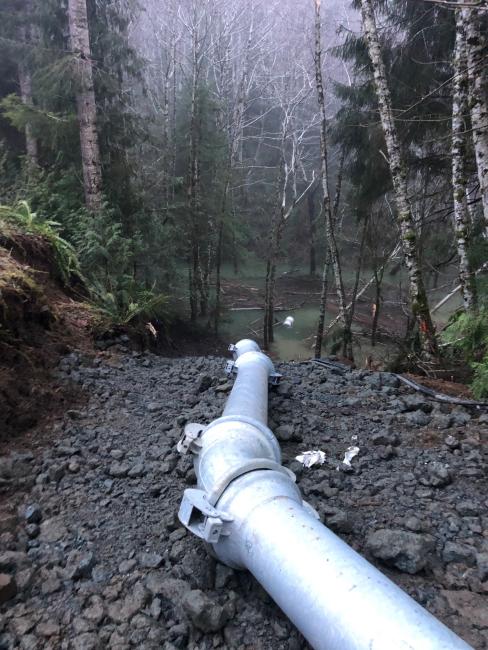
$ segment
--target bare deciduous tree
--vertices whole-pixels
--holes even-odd
[[[459,275],[463,298],[464,308],[468,311],[474,310],[476,303],[476,295],[474,278],[468,254],[469,232],[469,218],[467,212],[465,158],[465,135],[466,130],[465,119],[468,113],[468,83],[465,23],[463,12],[459,11],[456,15],[456,36],[454,53],[453,70],[452,138],[451,153],[455,235],[459,262]]]
[[[315,356],[320,358],[322,342],[328,282],[328,265],[332,266],[343,328],[343,353],[346,358],[352,359],[352,338],[349,319],[346,314],[346,299],[338,248],[335,233],[335,221],[332,209],[329,187],[328,169],[327,134],[327,124],[324,87],[322,69],[321,26],[321,0],[315,0],[315,47],[314,56],[316,88],[320,114],[320,141],[321,179],[323,199],[322,208],[328,252],[326,254],[326,259],[322,279],[321,302],[315,348]]]
[[[371,0],[361,0],[362,23],[369,54],[372,64],[380,117],[383,129],[392,179],[397,211],[397,218],[401,236],[405,262],[409,279],[409,291],[412,312],[418,326],[418,331],[423,351],[429,354],[437,352],[437,346],[434,327],[431,317],[418,254],[417,233],[408,196],[407,176],[402,157],[396,126],[393,118],[391,97],[388,85],[385,65],[383,59]]]
[[[467,64],[469,83],[468,95],[473,134],[473,140],[483,212],[485,234],[488,238],[488,108],[486,62],[486,39],[482,37],[479,11],[475,9],[465,9],[462,11],[465,24],[467,51]]]

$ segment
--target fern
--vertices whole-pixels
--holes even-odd
[[[15,207],[0,205],[0,219],[16,227],[22,232],[29,235],[40,236],[49,242],[53,251],[56,268],[61,279],[65,284],[69,284],[73,277],[81,278],[82,276],[78,259],[76,252],[72,245],[59,234],[60,226],[58,222],[43,219],[38,217],[37,213],[31,211],[27,201],[20,201]]]
[[[165,327],[169,319],[168,309],[168,296],[154,292],[154,289],[148,289],[144,287],[130,276],[122,276],[117,278],[110,278],[108,283],[94,282],[91,288],[91,292],[93,304],[111,325],[123,326],[152,320],[156,320]]]

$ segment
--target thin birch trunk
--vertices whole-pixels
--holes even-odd
[[[296,171],[295,167],[296,161],[294,155],[291,172],[288,168],[284,158],[287,135],[287,120],[285,120],[282,133],[281,152],[281,158],[277,186],[277,197],[279,205],[274,214],[271,225],[270,232],[265,289],[264,332],[263,341],[264,349],[269,349],[269,345],[274,341],[274,299],[276,275],[276,267],[284,226],[295,208],[307,195],[314,183],[314,177],[299,197],[294,193],[293,199],[290,205],[286,206],[287,187],[289,182],[290,174],[294,175]],[[296,178],[292,182],[296,191]]]
[[[196,8],[193,15],[194,23],[192,37],[192,79],[191,92],[189,157],[187,198],[190,221],[190,239],[192,271],[189,276],[190,282],[189,290],[190,304],[190,317],[192,323],[197,320],[198,288],[201,281],[201,274],[198,235],[198,223],[199,199],[198,195],[199,189],[199,169],[198,150],[199,146],[198,119],[198,36],[196,14]]]
[[[224,223],[221,219],[218,228],[216,256],[216,264],[215,287],[215,302],[214,325],[214,330],[215,334],[218,334],[220,321],[221,297],[221,267],[223,250]]]
[[[279,201],[279,208],[277,207],[273,215],[270,229],[268,254],[265,285],[265,304],[264,313],[263,346],[267,351],[274,338],[274,331],[273,327],[274,313],[274,295],[276,264],[280,243],[286,196],[286,178],[284,154],[284,149],[286,138],[286,125],[283,129],[281,147],[281,157],[277,183],[277,204]],[[284,186],[281,195],[281,188],[283,184]]]
[[[315,249],[316,240],[315,208],[314,193],[310,192],[307,198],[307,210],[309,222],[309,275],[314,278],[316,274],[316,247]]]
[[[21,63],[18,68],[20,92],[23,105],[30,107],[33,105],[32,90],[32,80],[30,72],[25,64]],[[38,166],[38,152],[37,139],[33,136],[31,125],[26,122],[25,129],[25,133],[26,151],[29,170],[31,171]]]
[[[18,64],[18,73],[20,96],[23,104],[29,108],[33,106],[32,84],[32,80],[28,57],[24,56]],[[38,145],[37,140],[33,134],[31,124],[27,122],[24,129],[25,140],[27,161],[27,167],[29,175],[38,167]],[[32,44],[34,26],[28,23],[20,28],[19,33],[20,41],[24,43],[27,48]],[[26,0],[21,10],[29,17],[32,12],[32,4],[30,0]]]
[[[242,134],[245,104],[246,94],[245,90],[247,85],[249,61],[249,55],[252,44],[254,25],[253,19],[251,19],[246,46],[246,54],[243,68],[237,91],[236,103],[232,118],[232,124],[230,130],[229,156],[226,176],[224,184],[220,218],[218,228],[216,255],[215,311],[214,320],[214,331],[218,334],[220,316],[221,294],[221,269],[223,249],[224,223],[225,216],[228,204],[228,198],[232,180],[233,172],[237,159],[239,148],[239,144],[242,138]]]
[[[329,288],[329,278],[332,261],[328,245],[325,254],[324,268],[322,270],[322,288],[320,294],[319,317],[317,324],[317,330],[315,338],[315,349],[314,354],[316,359],[320,359],[322,352],[322,346],[325,341],[324,329],[325,325],[325,314],[327,310],[327,292]],[[342,184],[342,179],[344,170],[345,150],[343,148],[339,159],[339,168],[337,172],[337,176],[334,200],[334,206],[332,215],[334,231],[335,231],[341,198]],[[342,314],[339,314],[339,318],[342,318]]]
[[[451,146],[452,158],[452,169],[454,220],[456,243],[459,262],[459,276],[462,292],[465,311],[472,311],[476,305],[476,298],[474,277],[468,255],[469,231],[469,217],[467,213],[466,182],[464,161],[465,155],[465,117],[468,111],[467,92],[468,87],[465,26],[462,12],[458,11],[456,15],[456,37],[454,55],[454,62],[452,118],[452,142]]]
[[[78,70],[78,88],[76,97],[80,135],[80,142],[86,207],[93,213],[99,212],[102,205],[102,175],[100,151],[96,123],[97,119],[93,75],[93,65],[91,55],[86,0],[68,0],[68,14],[71,48],[76,58],[76,63]]]
[[[196,322],[198,311],[198,298],[197,277],[199,269],[198,249],[195,242],[195,238],[193,237],[189,259],[189,292],[190,314],[190,319],[192,323]]]
[[[166,66],[163,90],[163,109],[162,113],[163,129],[163,148],[164,146],[162,165],[163,163],[163,192],[165,204],[165,219],[168,215],[171,196],[171,180],[172,170],[170,142],[170,102],[171,78],[175,71],[175,61],[168,61]],[[168,56],[171,57],[174,48],[168,48]]]
[[[328,180],[327,139],[327,126],[325,106],[325,98],[322,71],[321,26],[321,0],[315,0],[315,50],[314,55],[316,86],[320,115],[320,139],[321,161],[321,175],[323,198],[323,210],[325,230],[327,244],[330,251],[330,260],[333,270],[340,312],[342,316],[344,328],[344,342],[351,336],[348,328],[346,314],[346,301],[339,256],[335,235]],[[322,338],[317,331],[317,337],[316,346],[322,343]],[[321,303],[321,312],[325,312],[325,308]],[[327,277],[327,273],[324,269],[323,279]]]
[[[381,283],[382,283],[384,268],[379,271],[375,268],[374,272],[375,292],[375,298],[373,308],[374,309],[371,333],[371,344],[373,347],[376,345],[377,331],[379,320],[381,304]]]
[[[403,164],[399,140],[393,117],[391,97],[387,81],[385,65],[383,59],[371,0],[361,0],[362,21],[369,54],[372,64],[379,111],[389,159],[397,211],[397,218],[399,225],[405,261],[409,279],[409,293],[412,312],[417,324],[422,351],[428,354],[435,354],[437,350],[435,332],[429,309],[418,253],[417,234],[408,195],[406,170]]]
[[[388,256],[380,268],[380,272],[383,272],[390,260],[398,254],[400,250],[400,246],[398,243]],[[363,289],[359,290],[356,296],[356,301],[365,293],[375,280],[376,272],[375,273],[362,288]],[[325,334],[328,334],[336,324],[340,322],[341,318],[341,314],[340,314],[330,321],[325,331]],[[353,306],[350,302],[346,307],[346,310],[348,310]]]
[[[314,351],[314,358],[321,358],[322,349],[325,339],[325,335],[324,331],[327,302],[327,297],[331,264],[331,256],[329,247],[326,245],[326,254],[322,274],[321,294],[319,308],[319,316],[317,326]],[[342,186],[343,170],[345,158],[344,148],[342,149],[339,162],[339,166],[336,183],[333,212],[333,227],[336,227],[340,203]],[[342,314],[339,314],[339,319],[342,319]],[[331,330],[328,327],[327,332]]]
[[[176,136],[177,114],[177,75],[176,58],[177,54],[176,43],[176,38],[173,43],[173,58],[174,66],[172,96],[172,122],[173,144],[171,151],[171,172],[172,176],[171,189],[171,198],[174,202],[175,194],[176,163],[177,159],[177,140]]]
[[[18,75],[20,95],[23,104],[29,108],[33,106],[32,83],[32,79],[28,57],[22,53],[22,58],[18,64]],[[19,7],[19,12],[25,13],[20,23],[24,23],[19,30],[19,39],[24,45],[27,48],[32,45],[33,40],[34,26],[29,20],[33,9],[31,0],[26,0]],[[29,175],[38,167],[38,145],[37,140],[33,134],[31,124],[27,122],[24,129],[27,161],[27,167]]]
[[[465,24],[466,36],[467,66],[468,70],[469,86],[468,94],[474,147],[483,211],[485,236],[488,237],[488,108],[486,62],[486,37],[481,34],[480,16],[477,9],[466,9],[462,11]]]
[[[351,295],[350,306],[346,312],[347,326],[347,332],[351,335],[346,339],[344,336],[343,345],[343,355],[349,359],[353,359],[352,334],[352,328],[358,291],[360,277],[363,264],[366,239],[367,225],[367,220],[365,219],[362,232],[358,259],[353,290]]]
[[[454,296],[458,292],[462,289],[462,286],[459,284],[436,304],[434,306],[431,311],[433,314],[437,311]],[[482,273],[488,272],[488,262],[484,262],[474,273],[475,277]]]
[[[328,286],[331,262],[330,250],[327,246],[326,253],[326,257],[324,262],[322,274],[321,291],[318,322],[315,342],[314,355],[315,358],[320,358],[324,339],[324,331],[326,310]]]

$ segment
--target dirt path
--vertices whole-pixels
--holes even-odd
[[[69,411],[40,436],[45,445],[34,453],[16,452],[0,457],[0,573],[6,574],[0,587],[0,648],[92,650],[106,648],[119,650],[156,648],[292,650],[309,647],[249,574],[228,569],[210,558],[198,540],[187,534],[175,518],[183,490],[196,482],[190,459],[177,456],[175,445],[185,421],[209,422],[221,413],[229,387],[221,358],[166,359],[150,355],[127,354],[89,360],[72,353],[60,363],[60,378],[82,388],[88,398],[86,406]],[[392,375],[333,371],[306,364],[280,364],[284,382],[270,398],[270,425],[281,441],[285,464],[296,472],[300,489],[330,527],[478,650],[488,648],[488,482],[486,466],[488,415],[437,405],[402,388]],[[305,471],[293,458],[300,450],[322,448],[328,457],[324,466]],[[361,448],[350,473],[339,463],[351,443]]]

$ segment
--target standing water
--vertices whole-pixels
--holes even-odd
[[[274,342],[271,347],[272,356],[283,361],[295,360],[300,361],[312,359],[314,353],[315,337],[319,312],[318,306],[309,304],[296,309],[290,312],[279,312],[275,313],[276,324],[274,330]],[[237,340],[241,338],[249,338],[260,339],[262,335],[263,310],[259,309],[230,311],[223,326],[226,336],[231,340]],[[358,365],[364,365],[366,357],[370,354],[386,362],[394,353],[393,346],[379,343],[373,348],[368,337],[361,335],[359,326],[354,328],[355,332],[354,343],[354,352],[355,360]],[[294,320],[292,327],[287,326],[283,323],[290,315]],[[328,341],[327,351],[323,351],[324,357],[330,350],[330,346],[333,340],[333,333]],[[326,322],[332,319],[336,314],[327,311]]]

